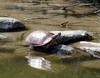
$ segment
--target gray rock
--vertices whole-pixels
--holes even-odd
[[[72,57],[72,55],[74,52],[74,48],[73,48],[69,46],[64,45],[60,45],[58,46],[57,55],[61,58],[65,58]]]
[[[24,24],[20,21],[14,18],[8,17],[0,17],[0,31],[14,31],[21,30],[25,29],[25,28]]]
[[[77,45],[79,46],[75,46],[78,48],[88,53],[94,57],[96,58],[100,58],[100,56],[96,54],[98,54],[99,53],[100,55],[100,43],[92,42],[82,41]]]

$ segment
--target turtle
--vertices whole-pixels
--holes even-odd
[[[29,34],[26,38],[26,40],[25,40],[28,45],[37,46],[41,46],[45,45],[51,41],[53,39],[55,39],[59,34],[60,36],[60,33],[56,34],[54,34],[50,32],[46,31],[40,31],[42,30],[38,31],[35,31]]]
[[[32,49],[40,52],[41,50],[41,52],[52,53],[57,53],[58,56],[62,58],[66,58],[73,54],[74,50],[72,47],[69,47],[65,45],[61,44],[59,44],[58,39],[59,41],[58,37],[60,37],[61,33],[59,33],[55,34],[48,31],[35,31],[31,33],[26,37],[26,40],[25,40],[28,45],[29,45],[30,49]]]

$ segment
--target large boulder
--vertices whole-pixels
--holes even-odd
[[[9,17],[0,17],[0,31],[13,31],[24,30],[25,28],[24,24],[20,21],[17,19]]]

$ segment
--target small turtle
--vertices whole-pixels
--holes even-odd
[[[25,42],[29,44],[27,45],[38,46],[42,46],[48,43],[53,39],[54,39],[58,36],[59,32],[58,34],[54,34],[46,31],[35,31],[33,32],[27,36],[25,41],[27,41]]]

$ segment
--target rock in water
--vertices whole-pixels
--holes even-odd
[[[0,17],[0,31],[11,31],[24,30],[25,28],[24,24],[20,21],[17,19],[9,17]]]
[[[96,58],[100,58],[100,56],[96,54],[99,53],[100,53],[100,43],[92,42],[82,41],[80,42],[79,42],[78,46],[75,46],[78,48],[90,54],[91,55]]]
[[[84,30],[71,30],[67,31],[50,31],[51,33],[56,34],[61,33],[61,35],[59,39],[62,44],[68,44],[73,42],[82,41],[87,40],[85,41],[90,40],[94,39],[92,38],[92,34],[91,33]]]
[[[61,58],[67,58],[72,57],[72,55],[74,52],[74,48],[73,48],[69,46],[63,45],[57,45],[59,46],[55,48],[58,48],[57,53],[57,55]]]

